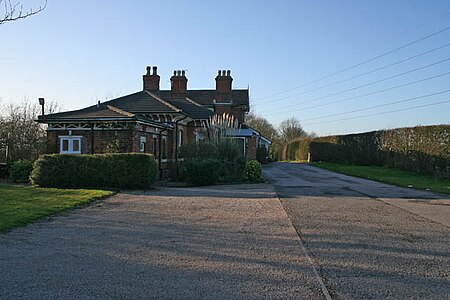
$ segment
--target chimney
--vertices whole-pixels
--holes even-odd
[[[170,78],[171,82],[171,86],[172,98],[184,98],[186,97],[187,87],[187,83],[188,79],[185,75],[185,71],[183,69],[182,71],[178,70],[173,72],[173,76]]]
[[[150,66],[146,66],[148,67],[146,68],[147,72],[143,77],[143,89],[151,92],[155,92],[159,91],[160,87],[160,77],[157,73],[157,67],[155,66],[152,68]],[[151,70],[153,68],[153,72],[154,73],[150,74]]]
[[[232,99],[232,81],[231,72],[230,70],[224,71],[226,70],[219,70],[217,75],[215,79],[216,81],[216,102],[221,103],[225,102],[230,102]]]

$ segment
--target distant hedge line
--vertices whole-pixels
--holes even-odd
[[[99,188],[144,189],[149,188],[156,178],[157,172],[157,165],[153,155],[137,153],[125,153],[123,154],[107,154],[85,155],[62,155],[58,154],[44,155],[35,161],[30,178],[33,184],[44,187],[67,188]]]
[[[436,126],[424,126],[377,131],[355,134],[321,137],[294,142],[288,146],[287,155],[289,160],[307,160],[310,154],[310,161],[325,161],[364,165],[383,165],[443,178],[450,178],[450,125],[440,125]]]

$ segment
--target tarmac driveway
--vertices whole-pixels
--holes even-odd
[[[273,190],[270,184],[195,188],[160,189],[141,193],[122,193],[84,208],[76,210],[0,235],[0,299],[181,299],[324,299],[318,276],[294,229]]]
[[[264,168],[265,177],[274,184],[277,193],[292,222],[311,255],[319,266],[320,275],[333,299],[450,299],[450,197],[428,192],[396,187],[380,183],[339,174],[310,166],[306,164],[282,163],[272,163]]]

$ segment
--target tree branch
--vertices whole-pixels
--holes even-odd
[[[47,4],[47,0],[45,0],[44,5],[38,7],[40,8],[36,9],[31,9],[27,11],[24,11],[23,6],[20,2],[12,3],[11,0],[0,0],[0,5],[4,10],[3,16],[1,17],[0,18],[0,25],[7,22],[14,21],[26,18],[37,14],[41,12],[46,8]]]

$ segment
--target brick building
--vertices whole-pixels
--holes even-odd
[[[154,154],[159,164],[160,169],[166,168],[167,164],[177,159],[178,148],[185,143],[192,143],[198,141],[202,138],[200,133],[209,119],[215,114],[228,114],[234,117],[240,124],[240,129],[230,135],[234,138],[238,138],[242,140],[244,154],[249,159],[254,159],[256,155],[256,149],[257,145],[268,147],[271,143],[254,130],[245,125],[245,117],[249,110],[249,89],[232,89],[232,79],[230,71],[219,71],[215,79],[216,83],[216,89],[204,90],[188,90],[187,85],[188,80],[184,71],[174,71],[171,81],[171,90],[160,90],[160,77],[157,73],[157,67],[147,67],[147,71],[143,78],[143,90],[121,97],[78,110],[39,116],[38,122],[48,124],[47,135],[47,153],[76,154],[88,154],[112,152],[142,152]]]

